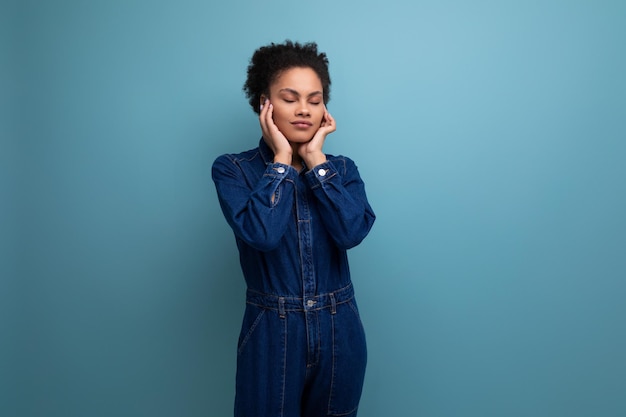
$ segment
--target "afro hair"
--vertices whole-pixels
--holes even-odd
[[[283,71],[297,67],[307,67],[313,69],[320,79],[323,89],[323,98],[325,105],[330,100],[330,86],[331,82],[328,67],[329,62],[325,53],[318,53],[317,44],[312,42],[302,44],[288,40],[281,44],[272,43],[266,46],[261,47],[254,52],[247,69],[247,79],[242,89],[255,113],[260,114],[259,108],[261,96],[268,93],[271,85]]]

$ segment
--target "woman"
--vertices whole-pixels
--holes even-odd
[[[327,155],[322,150],[326,136],[336,130],[335,121],[326,109],[331,85],[326,54],[318,52],[316,43],[299,44],[288,41],[282,44],[271,44],[255,50],[249,66],[244,90],[254,111],[259,115],[262,137],[257,148],[242,153],[222,155],[214,161],[212,173],[222,210],[235,235],[247,288],[246,309],[238,345],[235,411],[235,417],[318,417],[331,415],[356,416],[366,365],[365,337],[355,301],[348,265],[347,250],[359,244],[369,232],[375,217],[366,197],[363,183],[353,161],[346,157]]]

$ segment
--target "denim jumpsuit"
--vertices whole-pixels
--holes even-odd
[[[273,162],[274,155],[262,138],[259,147],[242,153],[222,155],[213,164],[212,175],[224,216],[234,232],[247,287],[246,308],[238,344],[235,409],[235,417],[293,417],[356,416],[365,374],[366,350],[365,336],[355,300],[348,264],[347,250],[357,245],[365,238],[376,218],[367,200],[363,183],[353,161],[346,157],[327,155],[327,162],[299,172],[291,166]]]

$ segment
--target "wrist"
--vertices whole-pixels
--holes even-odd
[[[311,169],[318,165],[319,165],[326,162],[327,160],[326,156],[323,152],[319,152],[319,153],[310,154],[303,158],[308,168]]]
[[[280,163],[286,165],[291,165],[292,159],[292,154],[287,152],[281,152],[283,153],[279,153],[275,154],[273,162],[276,163]]]

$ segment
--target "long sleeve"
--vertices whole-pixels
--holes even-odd
[[[375,215],[367,200],[364,184],[353,161],[346,157],[336,157],[315,167],[306,173],[307,182],[319,204],[322,221],[337,246],[344,249],[349,249],[359,244],[368,234],[375,220]]]
[[[298,174],[292,166],[276,163],[269,163],[260,177],[251,177],[242,170],[237,160],[228,155],[222,155],[215,160],[212,169],[212,177],[215,184],[220,204],[225,217],[237,237],[249,245],[261,251],[268,251],[277,247],[291,219],[290,215],[294,199],[294,177]]]

